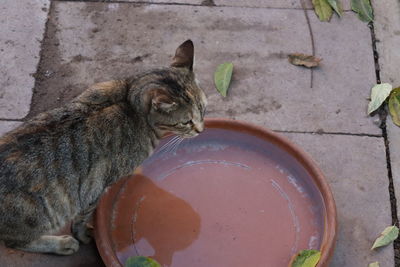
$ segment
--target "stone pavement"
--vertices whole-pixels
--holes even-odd
[[[377,48],[379,55],[380,75],[382,82],[388,82],[392,84],[396,87],[400,86],[400,13],[400,2],[395,0],[388,0],[378,4],[378,2],[374,5],[376,17],[375,30],[376,37],[379,41],[377,44]],[[387,122],[387,132],[390,150],[391,168],[395,192],[397,192],[397,217],[400,218],[400,157],[400,129],[394,125],[390,118]]]
[[[386,137],[378,126],[379,118],[366,116],[366,110],[370,89],[377,81],[370,29],[350,11],[346,11],[340,20],[334,15],[330,23],[320,22],[311,9],[310,1],[306,1],[309,24],[298,0],[216,0],[212,1],[190,0],[151,0],[146,3],[135,1],[86,2],[82,1],[37,1],[28,5],[20,1],[4,0],[0,5],[0,119],[0,129],[2,133],[16,126],[29,113],[28,117],[62,104],[71,99],[92,83],[126,76],[143,69],[168,64],[177,45],[190,37],[194,42],[196,58],[195,72],[209,99],[208,116],[225,117],[252,122],[282,133],[309,152],[319,165],[329,181],[337,203],[339,228],[337,246],[331,266],[366,266],[373,261],[379,261],[383,267],[395,266],[394,250],[392,246],[373,252],[369,251],[373,241],[386,226],[392,224],[391,200],[385,142]],[[376,14],[375,29],[382,81],[400,85],[399,61],[400,25],[400,6],[397,0],[372,1]],[[51,266],[100,266],[94,245],[84,247],[78,255],[69,257],[43,256],[37,258],[27,253],[8,254],[0,249],[0,266],[14,262],[21,266],[43,266],[43,260]],[[400,147],[400,129],[388,123],[388,139],[395,192],[400,193]],[[213,85],[213,72],[217,65],[230,60],[235,66],[232,84],[227,98],[220,97]],[[293,52],[312,53],[314,45],[316,56],[323,58],[321,66],[313,71],[288,64],[286,55]],[[343,1],[345,10],[350,10],[349,1]]]

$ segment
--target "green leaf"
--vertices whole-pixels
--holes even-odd
[[[141,256],[138,256],[134,257],[129,257],[125,263],[124,267],[161,267],[161,265],[159,263],[152,259],[147,257]]]
[[[220,93],[222,96],[226,97],[228,88],[229,88],[230,83],[233,70],[233,64],[229,62],[221,64],[220,64],[214,74],[214,80],[216,87],[216,88]]]
[[[307,68],[317,67],[322,59],[311,55],[309,55],[298,53],[288,54],[288,59],[291,64],[295,65],[309,67]]]
[[[340,18],[342,15],[342,13],[343,11],[340,3],[339,0],[327,0],[328,4],[332,7],[339,16]]]
[[[374,86],[371,90],[371,100],[368,106],[368,114],[370,114],[381,106],[382,104],[387,98],[392,90],[392,85],[391,85],[387,83],[381,83],[383,84],[378,84]]]
[[[380,267],[379,262],[374,262],[372,263],[371,263],[367,266],[370,267]]]
[[[393,89],[391,94],[389,98],[389,102],[388,107],[389,105],[389,111],[391,115],[393,122],[398,126],[400,126],[400,87]]]
[[[399,229],[395,226],[390,226],[386,228],[385,228],[383,232],[381,234],[375,241],[371,249],[372,250],[376,248],[377,248],[388,245],[390,243],[396,239],[398,239],[397,238],[399,234]]]
[[[333,13],[333,11],[327,0],[312,0],[315,12],[318,16],[321,22],[322,21],[329,21]]]
[[[373,21],[374,17],[373,15],[373,11],[371,5],[370,0],[351,0],[351,6],[352,10],[358,14],[358,18],[363,21],[366,22],[368,22]]]
[[[321,256],[321,255],[320,251],[316,250],[302,250],[296,255],[292,262],[290,266],[293,267],[315,267],[317,264]]]

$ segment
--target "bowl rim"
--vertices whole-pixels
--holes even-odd
[[[309,172],[320,192],[325,205],[324,224],[324,230],[322,242],[320,250],[321,256],[317,267],[327,267],[333,255],[336,241],[337,227],[337,214],[336,207],[332,192],[328,183],[324,175],[310,155],[298,146],[282,135],[260,126],[255,125],[247,122],[223,118],[205,118],[205,124],[206,128],[217,128],[237,131],[249,134],[270,141],[297,159],[302,166]],[[107,202],[110,198],[113,198],[111,203],[114,203],[120,189],[127,179],[126,178],[119,181],[110,188],[103,195],[100,200],[95,213],[95,232],[94,230],[96,245],[100,255],[106,266],[111,266],[116,267],[121,265],[110,244],[109,232],[104,219],[107,215],[105,211]]]

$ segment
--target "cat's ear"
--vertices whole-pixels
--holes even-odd
[[[174,57],[171,66],[176,67],[182,68],[186,68],[190,70],[193,70],[194,52],[194,48],[193,43],[191,40],[187,40],[178,47],[177,49]]]
[[[155,110],[167,112],[168,113],[176,109],[177,105],[177,103],[173,101],[168,97],[165,95],[156,95],[152,100],[152,106]]]
[[[151,108],[152,109],[157,111],[161,111],[169,113],[177,108],[177,103],[173,101],[173,99],[168,95],[167,91],[161,88],[152,88],[154,89],[147,90],[147,91],[144,96],[144,101],[147,108],[149,112]]]

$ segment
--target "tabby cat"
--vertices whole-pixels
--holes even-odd
[[[171,66],[146,72],[125,80],[117,80],[95,84],[65,106],[41,114],[0,138],[0,238],[6,246],[32,252],[54,253],[64,255],[72,254],[79,249],[79,242],[86,243],[91,240],[87,223],[100,197],[107,187],[129,174],[149,156],[165,133],[171,132],[184,137],[194,137],[204,129],[203,119],[207,102],[205,95],[196,83],[193,68],[194,47],[192,41],[188,40],[178,47]],[[58,236],[52,235],[72,220],[71,235]]]

